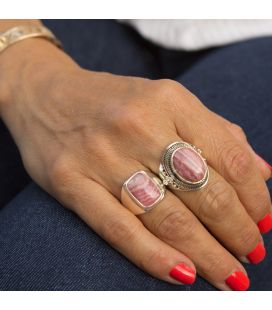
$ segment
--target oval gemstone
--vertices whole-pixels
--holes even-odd
[[[140,172],[138,172],[131,178],[127,184],[127,187],[130,192],[134,198],[140,202],[143,206],[147,208],[152,206],[153,205],[159,200],[161,196],[161,192],[158,186],[149,176],[144,173]]]
[[[203,179],[205,175],[207,167],[205,162],[204,161],[197,152],[192,149],[182,147],[184,148],[179,148],[172,153],[173,165],[177,175],[186,180],[190,182],[197,182]]]

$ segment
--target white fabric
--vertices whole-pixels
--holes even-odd
[[[222,45],[256,37],[272,35],[272,20],[208,20],[191,19],[179,20],[147,20],[140,19],[136,20],[119,20],[131,25],[144,37],[149,40],[162,46],[174,49],[191,50],[197,50],[210,47]]]

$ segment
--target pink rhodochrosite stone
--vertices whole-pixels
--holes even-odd
[[[197,182],[203,179],[204,178],[207,167],[205,163],[198,153],[195,151],[189,148],[179,148],[173,153],[172,157],[173,161],[173,166],[177,174],[182,178],[190,182]]]
[[[157,184],[148,176],[144,173],[140,172],[138,172],[131,178],[127,184],[128,189],[135,199],[139,201],[143,206],[147,208],[152,206],[155,202],[157,202],[161,195],[160,189],[159,188]]]

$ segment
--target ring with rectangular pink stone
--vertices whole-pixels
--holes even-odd
[[[143,214],[157,206],[160,201],[164,198],[165,192],[165,187],[160,179],[150,172],[141,170],[135,173],[128,179],[123,183],[121,194],[121,201],[123,205],[127,207],[130,211],[136,215]]]
[[[199,189],[203,187],[207,184],[209,176],[209,171],[207,163],[205,158],[201,156],[201,150],[195,146],[189,143],[183,141],[180,141],[169,144],[162,155],[159,171],[159,175],[163,182],[163,184],[177,190],[188,191],[195,190]]]

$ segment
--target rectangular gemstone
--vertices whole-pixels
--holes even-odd
[[[153,179],[144,172],[140,171],[133,175],[129,180],[127,184],[127,188],[130,193],[143,207],[147,209],[153,206],[156,202],[160,200],[162,194],[160,189]]]

